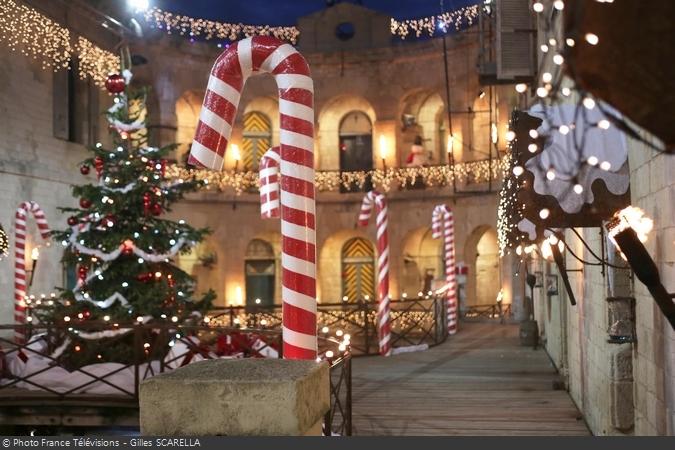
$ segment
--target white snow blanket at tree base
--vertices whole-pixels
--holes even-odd
[[[133,395],[135,391],[135,366],[110,362],[87,365],[71,372],[55,364],[54,359],[45,356],[47,349],[45,340],[39,335],[33,337],[21,352],[9,351],[5,361],[7,371],[11,376],[28,380],[12,384],[13,387],[37,391],[49,389],[61,393],[72,391],[76,394],[89,394],[126,396]],[[195,337],[184,337],[176,341],[164,359],[164,371],[169,371],[182,366],[207,359],[231,359],[244,357],[243,352],[220,357],[211,351],[207,353],[208,358],[200,351],[195,351],[199,346],[199,340]],[[278,352],[258,337],[250,347],[259,355],[266,358],[279,358]],[[139,381],[160,373],[160,360],[139,365]],[[16,380],[11,378],[1,378],[0,385],[5,386]],[[96,380],[95,376],[101,378],[106,381]]]

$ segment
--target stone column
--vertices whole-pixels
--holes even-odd
[[[223,359],[198,362],[146,380],[140,385],[140,422],[142,435],[174,435],[191,436],[224,435],[320,435],[324,416],[330,407],[329,368],[327,364],[309,361],[274,359]]]

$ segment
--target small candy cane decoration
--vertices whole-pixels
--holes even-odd
[[[369,221],[374,203],[376,208],[377,247],[379,255],[378,260],[378,312],[377,317],[380,355],[389,356],[392,350],[391,345],[390,306],[389,289],[389,254],[388,231],[388,210],[384,195],[375,191],[371,191],[366,194],[363,200],[361,209],[358,220],[359,226],[367,226]]]
[[[33,214],[42,238],[48,241],[50,232],[44,213],[40,207],[36,202],[29,201],[21,203],[15,214],[15,310],[14,318],[16,324],[26,324],[26,309],[25,298],[27,294],[26,281],[25,250],[26,242],[26,217],[29,212]],[[22,344],[26,342],[26,335],[23,329],[15,329],[14,339],[17,344]]]
[[[280,213],[279,192],[280,194],[279,175],[280,156],[279,147],[272,147],[261,157],[259,168],[260,190],[260,198],[261,216],[263,219],[278,218]]]
[[[274,76],[279,92],[280,130],[279,195],[282,241],[282,246],[283,352],[285,359],[315,359],[317,355],[315,212],[314,181],[314,129],[313,84],[306,61],[294,47],[270,36],[256,36],[232,44],[216,61],[210,75],[188,163],[216,170],[221,169],[244,83],[251,75],[265,72]]]
[[[434,209],[432,215],[432,238],[440,238],[442,234],[444,237],[444,249],[445,271],[446,281],[445,292],[447,304],[447,317],[448,331],[451,335],[457,332],[458,319],[456,289],[455,255],[454,232],[454,220],[452,211],[445,205],[437,205]]]

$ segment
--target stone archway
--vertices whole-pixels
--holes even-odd
[[[340,127],[342,123],[342,119],[351,112],[356,111],[363,113],[369,120],[371,125],[376,124],[376,116],[373,108],[367,100],[361,97],[352,95],[342,95],[330,99],[321,109],[318,115],[318,120],[316,136],[316,144],[318,159],[318,164],[317,168],[323,170],[338,170],[340,166]],[[374,158],[373,154],[373,164],[375,164]]]
[[[194,91],[190,90],[183,93],[176,101],[175,107],[176,119],[176,136],[175,140],[178,145],[175,152],[175,156],[178,161],[183,161],[187,158],[199,119],[199,115],[201,110],[204,94],[202,91]]]
[[[433,239],[430,227],[420,227],[409,232],[403,240],[403,262],[400,287],[401,295],[405,293],[407,297],[415,297],[421,292],[433,289],[434,284],[444,279],[442,252],[442,239]]]
[[[482,225],[473,230],[466,241],[464,251],[464,258],[468,269],[466,306],[494,304],[501,286],[500,275],[500,264],[496,231],[492,226]]]

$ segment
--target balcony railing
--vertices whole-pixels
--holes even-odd
[[[447,337],[447,329],[444,299],[431,297],[390,301],[391,339],[393,348],[427,345],[432,346],[443,342]],[[351,354],[355,356],[378,354],[379,348],[376,322],[377,306],[376,302],[360,302],[324,303],[318,304],[318,330],[321,337],[344,341],[345,336],[349,336]],[[282,305],[268,306],[233,306],[217,308],[212,311],[210,317],[211,322],[220,326],[235,327],[245,330],[249,328],[275,330],[281,328],[282,314]]]
[[[497,159],[493,158],[457,163],[453,166],[437,165],[366,170],[362,171],[328,171],[316,170],[315,185],[319,192],[358,192],[371,185],[384,193],[393,190],[414,189],[488,183],[500,179],[506,164],[506,158]],[[206,189],[222,191],[232,189],[238,194],[256,191],[259,185],[258,172],[225,170],[221,172],[198,169],[190,169],[174,164],[167,167],[167,177],[175,179],[194,179],[204,181]]]

